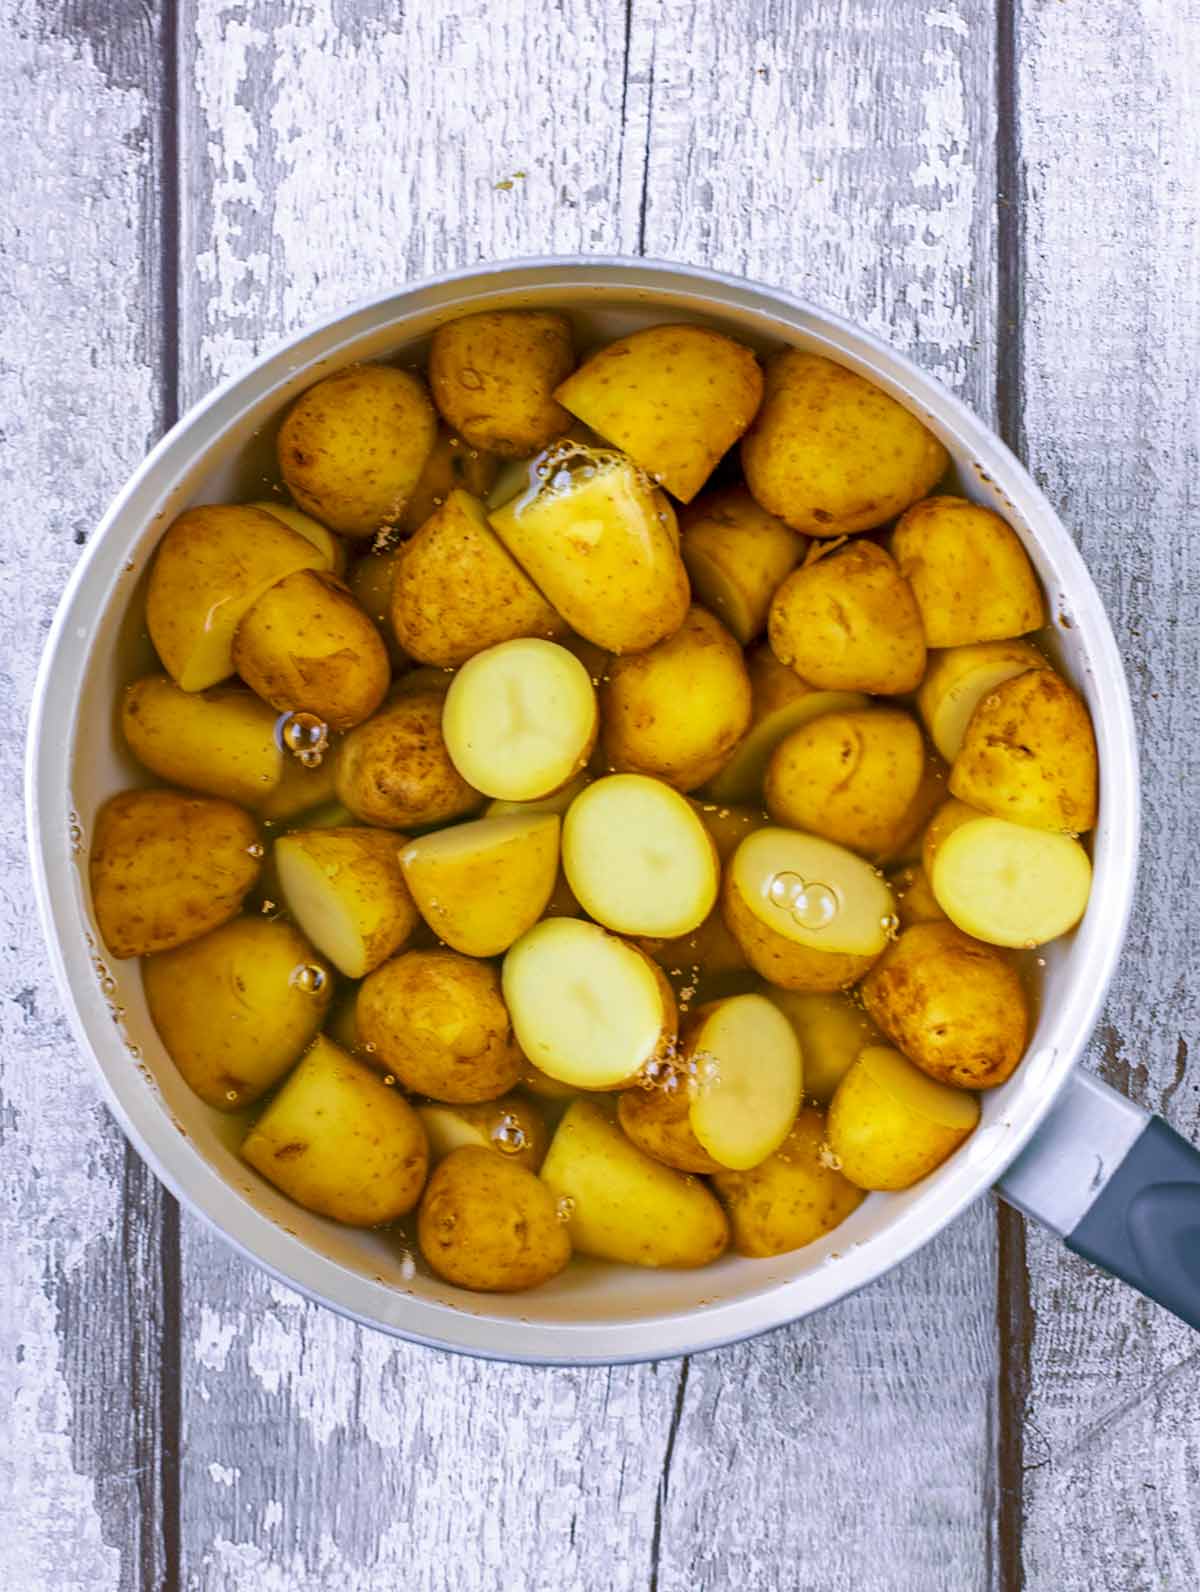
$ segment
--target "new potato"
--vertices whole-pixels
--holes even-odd
[[[804,539],[755,502],[744,486],[733,486],[709,493],[697,500],[683,522],[680,550],[697,600],[713,611],[741,645],[746,646],[765,629],[768,610],[775,591],[797,563],[804,550]]]
[[[1091,888],[1091,863],[1086,851],[1075,837],[963,811],[971,815],[943,837],[935,853],[930,884],[940,909],[963,931],[994,945],[1034,948],[1071,930],[1085,913]]]
[[[905,513],[891,535],[891,550],[916,599],[929,648],[944,648],[1014,638],[1041,628],[1045,621],[1044,603],[1036,575],[1018,536],[998,514],[965,498],[939,494],[917,503]]]
[[[281,891],[289,911],[314,944],[349,978],[361,979],[408,942],[419,917],[399,860],[405,837],[392,831],[362,827],[334,826],[291,831],[275,840],[273,854]]]
[[[271,500],[260,500],[248,505],[269,514],[313,544],[323,558],[323,567],[339,578],[344,575],[347,561],[347,551],[345,542],[312,517],[291,506]]]
[[[566,1225],[559,1220],[555,1198],[531,1170],[486,1148],[467,1146],[453,1150],[434,1168],[421,1202],[418,1218],[418,1241],[422,1254],[437,1276],[454,1285],[478,1291],[507,1292],[532,1288],[549,1280],[566,1266],[572,1253]]]
[[[127,745],[142,765],[168,783],[220,797],[244,806],[260,808],[277,788],[284,774],[284,755],[274,733],[278,715],[251,692],[237,687],[214,687],[201,692],[185,692],[165,674],[148,675],[126,687],[122,700],[122,728]]]
[[[434,833],[406,843],[400,853],[401,869],[423,918],[439,938],[455,950],[471,956],[490,957],[502,954],[541,917],[554,890],[558,872],[560,819],[554,814],[534,814],[482,819]]]
[[[455,490],[462,490],[479,499],[487,498],[495,482],[500,464],[497,457],[471,444],[454,432],[441,427],[418,480],[397,523],[398,529],[407,534],[415,533]]]
[[[763,992],[791,1022],[802,1052],[805,1093],[825,1107],[829,1104],[842,1078],[865,1047],[882,1043],[882,1036],[860,1005],[843,992],[818,992],[786,990],[767,985]]]
[[[1046,661],[1031,644],[1018,640],[979,642],[930,653],[926,674],[917,693],[917,707],[938,752],[951,764],[957,757],[970,720],[978,704],[1003,682],[1030,669],[1046,668]]]
[[[800,1111],[787,1137],[775,1153],[752,1168],[741,1171],[719,1171],[712,1184],[727,1210],[735,1250],[748,1257],[767,1257],[787,1253],[812,1243],[841,1224],[861,1203],[865,1193],[834,1168],[826,1140],[826,1120],[821,1112],[809,1106]]]
[[[533,1172],[538,1171],[550,1139],[541,1112],[529,1099],[518,1093],[510,1093],[487,1102],[465,1104],[425,1103],[416,1107],[429,1143],[431,1162],[437,1162],[455,1150],[469,1145],[490,1150]]]
[[[429,359],[430,382],[437,406],[444,419],[472,446],[503,457],[521,457],[546,447],[567,429],[571,418],[554,397],[554,390],[574,366],[570,321],[560,313],[529,310],[496,310],[465,316],[440,326],[433,335]]]
[[[843,1078],[832,1101],[827,1120],[828,1141],[843,1176],[863,1190],[901,1190],[910,1187],[941,1165],[975,1129],[981,1116],[978,1096],[933,1080],[897,1050],[882,1046],[865,1048]]]
[[[364,824],[403,829],[426,827],[468,815],[482,806],[483,796],[463,779],[448,755],[442,732],[444,692],[434,686],[401,692],[346,736],[337,765],[336,796]]]

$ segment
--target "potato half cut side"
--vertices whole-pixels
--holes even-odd
[[[714,1160],[733,1170],[749,1170],[775,1151],[788,1135],[801,1104],[803,1074],[800,1048],[789,1020],[764,996],[748,993],[721,1001],[704,1014],[687,1041],[687,1061],[695,1066],[689,1121],[697,1139]]]
[[[310,542],[322,556],[328,569],[338,577],[344,576],[347,562],[346,544],[312,517],[291,506],[267,500],[253,501],[249,506],[270,514]]]
[[[289,911],[308,937],[346,977],[357,979],[365,976],[407,942],[417,922],[417,912],[399,861],[403,836],[387,831],[356,826],[297,830],[279,836],[272,851],[280,886]]]
[[[700,925],[716,902],[720,873],[715,846],[694,808],[672,788],[648,776],[620,774],[596,780],[576,800],[566,814],[563,832],[563,866],[569,884],[587,914],[617,933],[668,938],[683,934]]]
[[[503,962],[502,989],[518,1044],[533,1065],[556,1080],[586,1089],[606,1090],[627,1084],[645,1064],[663,1053],[674,1041],[677,1025],[676,1003],[664,976],[647,956],[592,922],[562,918],[542,920],[514,945]]]
[[[399,854],[404,874],[423,919],[446,944],[468,956],[492,957],[505,951],[540,918],[553,892],[557,880],[560,820],[555,813],[535,813],[523,816],[487,818],[437,831],[408,843]]]
[[[1091,886],[1091,862],[1083,846],[1074,838],[989,817],[980,817],[961,824],[937,847],[931,879],[934,896],[951,921],[966,933],[991,944],[1030,948],[1051,941],[1076,926],[1086,910]]]
[[[542,639],[519,639],[500,644],[470,658],[454,677],[445,700],[442,729],[449,756],[463,779],[490,797],[511,800],[534,800],[556,791],[582,770],[595,742],[599,719],[595,691],[585,667],[566,648]]]
[[[1029,670],[1047,667],[1046,661],[1032,645],[1017,639],[976,643],[929,653],[927,672],[917,694],[917,707],[937,750],[951,764],[960,752],[967,726],[978,704],[1003,682]]]
[[[979,1096],[932,1080],[897,1050],[882,1045],[865,1048],[842,1080],[834,1097],[827,1120],[829,1144],[844,1176],[864,1190],[898,1190],[908,1188],[942,1164],[976,1127],[980,1116]]]

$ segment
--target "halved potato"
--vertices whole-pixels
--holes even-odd
[[[551,1077],[582,1089],[602,1090],[627,1086],[647,1063],[667,1053],[676,1038],[677,1015],[674,997],[659,968],[643,952],[592,923],[577,919],[545,919],[531,929],[508,951],[503,964],[503,991],[520,1051],[538,1068]]]
[[[937,853],[943,843],[961,824],[983,815],[976,809],[951,797],[938,807],[927,823],[922,840],[921,862],[926,874],[931,878]]]
[[[616,774],[594,781],[572,802],[563,824],[563,867],[570,887],[588,915],[620,934],[674,937],[696,928],[712,910],[717,898],[720,874],[715,846],[696,811],[683,797],[662,782],[637,774]]]
[[[754,833],[740,844],[725,872],[722,901],[726,921],[756,972],[784,988],[816,991],[838,989],[855,982],[883,952],[895,924],[893,896],[884,879],[857,855],[827,840],[769,826]]]
[[[470,443],[453,431],[441,426],[432,449],[427,457],[420,476],[397,522],[398,530],[409,534],[416,532],[448,498],[453,490],[460,489],[479,499],[486,498],[495,482],[500,466],[498,457]]]
[[[428,1140],[432,1164],[459,1148],[470,1146],[492,1150],[533,1172],[537,1171],[545,1155],[549,1137],[543,1117],[537,1107],[523,1095],[512,1093],[487,1102],[454,1105],[438,1103],[418,1104],[416,1108]]]
[[[261,820],[274,825],[285,824],[302,815],[305,820],[304,827],[329,827],[353,823],[353,814],[334,800],[336,793],[337,764],[340,751],[340,741],[333,737],[317,764],[306,763],[291,753],[284,755],[280,779],[268,795],[254,807]],[[318,808],[322,810],[319,821],[315,815]]]
[[[721,1170],[721,1166],[698,1141],[690,1122],[691,1098],[687,1073],[673,1067],[663,1067],[661,1077],[642,1081],[641,1087],[623,1090],[618,1098],[618,1122],[626,1137],[643,1153],[666,1166],[688,1173],[707,1174]]]
[[[557,388],[556,398],[595,432],[627,453],[651,478],[685,503],[694,498],[720,459],[750,425],[762,398],[763,376],[751,350],[716,331],[692,324],[670,324],[642,329],[601,347]]]
[[[950,648],[930,653],[926,675],[917,693],[917,707],[938,752],[950,763],[958,756],[969,721],[979,703],[1003,682],[1031,669],[1047,667],[1046,660],[1031,644],[1017,640],[1002,640]]]
[[[402,667],[407,661],[392,630],[391,617],[392,590],[400,545],[366,552],[351,565],[347,577],[347,584],[353,598],[377,627],[383,639],[394,667]]]
[[[358,819],[367,824],[404,829],[421,828],[471,814],[482,805],[483,795],[462,777],[448,754],[442,732],[445,691],[439,685],[402,686],[374,716],[347,734],[337,763],[336,794]]]
[[[902,516],[891,535],[891,550],[912,589],[921,612],[927,643],[933,649],[1014,638],[1042,628],[1046,619],[1041,589],[1031,563],[1016,533],[998,514],[960,496],[936,495],[915,504]]]
[[[423,918],[442,941],[464,954],[485,958],[502,954],[540,918],[553,892],[558,872],[560,819],[554,814],[537,813],[529,815],[483,819],[434,832],[406,844],[399,854],[404,875]]]
[[[344,575],[347,562],[346,544],[339,538],[316,520],[292,506],[269,500],[254,501],[249,506],[271,514],[285,525],[312,543],[325,560],[325,566],[331,573],[340,578]]]
[[[441,728],[447,751],[462,778],[490,797],[517,800],[537,799],[560,789],[584,769],[595,741],[598,727],[597,696],[584,666],[567,649],[541,638],[505,641],[471,657],[455,675],[446,696]]]
[[[546,446],[566,430],[571,418],[555,399],[554,389],[574,367],[571,327],[568,318],[559,312],[521,309],[500,309],[463,316],[436,328],[430,347],[429,372],[433,396],[444,419],[473,446],[503,457],[521,457]]]
[[[690,1126],[701,1146],[723,1167],[745,1171],[773,1153],[786,1138],[803,1100],[803,1067],[800,1047],[788,1019],[764,995],[749,993],[719,1001],[702,1010],[687,1035],[682,1061],[689,1078]]]
[[[738,485],[713,492],[698,500],[683,521],[680,550],[696,597],[720,619],[743,647],[764,630],[770,603],[776,589],[796,565],[806,545],[802,537],[756,503],[744,486]]]
[[[864,1048],[882,1042],[882,1035],[855,999],[841,992],[816,992],[787,990],[767,985],[763,992],[791,1023],[802,1051],[805,1093],[827,1107],[842,1078]]]
[[[436,1275],[459,1287],[488,1292],[512,1292],[534,1287],[549,1280],[566,1266],[571,1256],[571,1244],[553,1196],[529,1168],[477,1146],[464,1146],[450,1152],[433,1171],[421,1203],[418,1221],[418,1240],[422,1254]]]
[[[346,977],[359,980],[407,943],[419,918],[399,860],[404,837],[391,831],[363,827],[297,829],[279,836],[272,851],[283,897],[292,916],[312,941]]]
[[[732,1230],[733,1244],[738,1253],[756,1258],[780,1255],[810,1244],[840,1225],[862,1201],[865,1194],[831,1164],[824,1114],[812,1107],[803,1109],[779,1149],[755,1167],[741,1172],[722,1171],[713,1178],[713,1185],[726,1208]]]
[[[1076,838],[988,817],[975,816],[959,825],[937,848],[930,881],[937,903],[956,926],[977,939],[996,945],[1031,948],[1057,938],[1075,926],[1086,911],[1091,885],[1091,864],[1086,851]]]
[[[129,748],[145,768],[171,784],[225,798],[245,806],[260,808],[280,783],[286,759],[275,733],[278,715],[250,691],[236,687],[214,687],[202,692],[186,692],[163,673],[142,677],[127,687],[122,699],[122,729]]]
[[[902,1190],[915,1184],[943,1163],[972,1134],[980,1118],[979,1096],[935,1081],[895,1049],[875,1045],[864,1050],[841,1081],[830,1108],[827,1123],[828,1140],[840,1172],[853,1183],[865,1190]]]

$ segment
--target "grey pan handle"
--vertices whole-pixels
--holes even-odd
[[[1149,1114],[1090,1075],[1077,1071],[1038,1133],[1001,1179],[998,1189],[1005,1199],[1062,1235],[1068,1247],[1127,1282],[1200,1330],[1200,1150],[1176,1134],[1163,1119]]]

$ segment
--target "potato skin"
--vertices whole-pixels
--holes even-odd
[[[1079,694],[1051,669],[1034,669],[1003,682],[978,705],[969,723],[961,750],[952,767],[949,784],[951,794],[986,814],[1035,827],[1077,834],[1093,828],[1097,817],[1098,762],[1094,732],[1087,707]]]
[[[916,862],[887,875],[896,899],[896,909],[901,928],[906,929],[918,923],[944,921],[947,917],[934,896],[928,875],[922,863]]]
[[[253,808],[266,802],[281,782],[285,757],[275,737],[276,713],[249,691],[235,686],[219,686],[200,692],[185,692],[165,674],[150,674],[128,685],[122,697],[122,728],[127,745],[142,765],[171,784],[213,795]]]
[[[733,884],[732,871],[727,871],[722,885],[721,908],[727,926],[753,969],[769,982],[790,990],[826,992],[848,988],[859,980],[877,958],[873,956],[821,951],[802,945],[773,930],[750,910]]]
[[[338,581],[305,570],[284,579],[265,592],[243,618],[234,637],[233,658],[236,671],[258,696],[280,712],[304,711],[314,714],[334,730],[346,730],[368,718],[383,701],[392,675],[386,647],[376,627]]]
[[[656,776],[681,791],[693,790],[717,773],[748,728],[752,711],[751,688],[741,650],[729,632],[705,609],[692,606],[677,633],[644,652],[614,659],[600,693],[605,755],[614,770]]]
[[[166,950],[198,938],[236,915],[260,872],[262,849],[255,820],[234,804],[220,799],[166,790],[130,790],[114,796],[102,806],[96,817],[90,860],[91,897],[100,933],[112,957],[125,958]]]
[[[707,493],[693,504],[682,522],[681,553],[694,590],[700,602],[714,613],[744,647],[765,629],[770,603],[776,589],[794,568],[806,544],[802,537],[760,507],[742,485]]]
[[[434,398],[442,417],[472,446],[503,457],[519,458],[543,449],[568,429],[571,417],[553,397],[554,390],[575,365],[570,322],[557,312],[526,310],[495,310],[465,316],[440,326],[433,335],[429,358],[429,375]]]
[[[917,689],[925,672],[926,650],[920,615],[912,593],[891,556],[873,542],[864,540],[795,570],[776,591],[768,618],[769,642],[774,655],[814,688],[900,695]]]
[[[418,1105],[417,1109],[429,1140],[431,1161],[438,1161],[456,1149],[471,1145],[489,1149],[515,1164],[537,1173],[546,1152],[549,1136],[542,1112],[526,1095],[513,1091],[491,1101],[462,1105],[431,1103]]]
[[[712,1184],[725,1206],[732,1232],[733,1246],[740,1254],[752,1257],[768,1257],[790,1252],[812,1243],[845,1221],[866,1195],[832,1166],[825,1139],[824,1113],[812,1107],[804,1107],[780,1149],[755,1167],[743,1172],[719,1170]]]
[[[1029,1026],[1027,1002],[1018,973],[1002,953],[967,936],[945,920],[916,924],[902,932],[862,981],[862,994],[866,1009],[881,1031],[919,1068],[937,1081],[965,1090],[997,1087],[1011,1075],[1023,1056]]]
[[[463,780],[448,756],[440,727],[445,693],[434,688],[403,691],[345,738],[338,762],[336,789],[338,799],[362,822],[382,827],[407,829],[429,826],[472,813],[483,804],[483,795]]]
[[[1045,622],[1044,602],[1036,574],[1016,533],[998,514],[965,498],[939,494],[912,505],[901,518],[891,536],[891,551],[911,587],[920,609],[928,647],[939,649],[980,642],[1011,639],[1041,628]]]
[[[290,852],[318,872],[349,906],[362,950],[362,961],[341,965],[340,971],[351,977],[363,977],[408,942],[420,918],[398,859],[405,837],[388,830],[354,826],[334,826],[294,829],[276,839],[273,853],[281,879],[289,875],[285,859]],[[288,908],[303,920],[304,912],[292,899]],[[310,925],[319,940],[325,938]]]
[[[280,472],[298,505],[335,531],[353,538],[369,537],[398,519],[417,485],[436,436],[436,415],[423,383],[413,373],[390,366],[368,363],[349,367],[322,380],[300,395],[283,421],[277,443]]]
[[[664,1083],[652,1088],[638,1087],[621,1092],[618,1104],[618,1119],[622,1130],[634,1145],[655,1160],[683,1172],[704,1174],[722,1171],[722,1166],[701,1145],[690,1125],[690,1102],[686,1076],[672,1071]]]
[[[411,951],[385,962],[361,983],[356,1009],[357,1036],[376,1066],[394,1073],[407,1089],[453,1105],[496,1099],[517,1084],[524,1060],[514,1038],[497,971],[490,965],[446,950]]]
[[[469,443],[456,433],[444,427],[439,428],[435,442],[416,485],[397,523],[400,530],[408,534],[415,533],[446,500],[452,491],[461,489],[480,499],[486,498],[496,480],[500,465],[497,457]]]
[[[418,1241],[425,1260],[442,1279],[457,1286],[485,1292],[513,1292],[535,1287],[558,1274],[570,1260],[571,1246],[566,1225],[558,1219],[556,1199],[533,1172],[493,1151],[467,1145],[452,1152],[434,1169],[422,1198],[418,1218]]]
[[[797,530],[819,537],[834,537],[874,529],[902,511],[933,488],[950,461],[945,448],[917,417],[868,380],[823,356],[792,348],[774,356],[767,364],[764,400],[754,423],[743,440],[741,454],[747,484],[758,504]]]
[[[912,1063],[885,1047],[870,1047],[861,1054],[843,1078],[833,1098],[827,1118],[828,1141],[844,1176],[863,1190],[899,1191],[912,1186],[940,1166],[971,1134],[975,1123],[954,1125],[922,1115],[877,1072],[873,1064],[877,1056],[908,1068]],[[976,1096],[961,1095],[963,1102],[978,1101]]]

